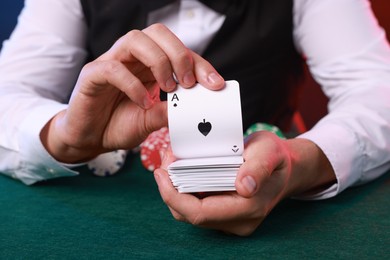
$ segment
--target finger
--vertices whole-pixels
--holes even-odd
[[[167,172],[161,169],[157,169],[154,173],[155,178],[162,198],[165,203],[171,208],[180,214],[184,216],[183,212],[191,212],[195,209],[191,205],[199,204],[199,200],[195,197],[189,194],[180,194],[175,188],[172,184]],[[181,206],[177,208],[176,204],[180,202]]]
[[[140,80],[131,73],[121,62],[113,60],[108,61],[95,61],[85,65],[80,75],[80,83],[81,81],[80,91],[84,94],[91,96],[103,93],[108,90],[107,85],[113,86],[126,94],[131,100],[144,109],[148,109],[153,106],[154,101]]]
[[[189,223],[200,226],[218,222],[232,220],[246,216],[254,215],[255,201],[250,201],[235,194],[229,193],[225,195],[210,196],[200,200],[193,195],[180,193],[174,188],[166,171],[159,169],[155,171],[155,176],[161,196],[166,204],[176,212],[185,218]]]
[[[193,62],[194,62],[195,74],[197,81],[207,88],[213,90],[218,90],[222,89],[225,85],[225,82],[223,78],[215,69],[210,63],[194,52],[192,52]]]
[[[223,222],[209,223],[205,225],[202,225],[202,227],[207,228],[218,230],[222,231],[227,234],[241,236],[248,236],[252,234],[254,232],[264,219],[265,218],[255,218],[251,219],[241,219],[230,221]]]
[[[220,74],[214,69],[212,65],[200,56],[186,47],[168,28],[161,24],[155,24],[143,30],[150,37],[161,47],[168,56],[170,60],[179,83],[185,87],[191,87],[198,81],[207,88],[214,90],[218,90],[224,87],[224,80]]]
[[[177,159],[175,157],[173,154],[171,146],[169,146],[164,152],[163,154],[161,168],[165,170],[167,170],[168,166]]]
[[[263,183],[270,177],[274,170],[278,168],[283,161],[279,147],[275,141],[275,137],[270,133],[263,131],[252,134],[247,140],[243,157],[244,157],[244,162],[241,166],[238,172],[235,184],[238,194],[244,197],[249,198],[256,194]]]
[[[183,216],[178,212],[168,205],[168,207],[171,213],[176,220],[183,222],[187,222],[187,221],[184,216]],[[160,178],[161,178],[159,174],[161,174],[160,172],[163,170],[155,170],[154,175],[156,182],[158,183],[160,182]],[[162,197],[163,199],[164,201],[164,197]],[[158,171],[157,173],[155,172]],[[159,188],[160,190],[160,187]]]
[[[178,221],[188,223],[188,222],[184,216],[183,216],[176,211],[174,210],[170,207],[167,208],[170,210],[170,211],[173,217]]]
[[[229,233],[241,236],[246,236],[251,234],[258,226],[265,217],[259,217],[252,212],[246,209],[253,209],[255,205],[247,204],[248,208],[240,207],[245,204],[245,202],[236,200],[238,201],[231,203],[234,196],[230,196],[218,195],[207,197],[203,200],[199,200],[194,196],[187,194],[179,194],[171,184],[170,180],[166,178],[168,175],[161,170],[155,170],[155,177],[158,184],[160,193],[164,201],[168,206],[174,218],[179,221],[186,222],[202,227],[220,230]],[[174,196],[180,196],[179,200],[183,203],[179,206],[175,200]],[[198,207],[203,204],[203,207]],[[244,216],[245,221],[242,221]],[[227,193],[231,195],[234,193]]]
[[[143,32],[156,42],[159,46],[166,54],[168,56],[174,71],[176,78],[183,87],[189,87],[193,86],[196,82],[194,71],[193,62],[191,53],[185,45],[165,26],[161,24],[155,24],[150,26],[143,30]]]
[[[99,57],[100,60],[108,60],[115,59],[125,63],[130,62],[139,61],[151,70],[156,80],[162,89],[166,91],[171,91],[176,87],[176,83],[173,78],[173,70],[168,56],[153,39],[143,32],[138,30],[132,30],[118,40],[108,52]]]
[[[173,206],[176,203],[171,200],[179,195],[182,200],[189,202],[188,207],[185,212],[191,211],[191,205],[195,204],[197,199],[193,196],[189,194],[181,194],[174,188],[166,171],[161,169],[155,170],[154,175],[161,196],[164,202],[168,207],[171,213],[176,220],[183,222],[190,223],[187,216],[185,216]],[[195,212],[192,213],[195,214]]]
[[[199,225],[199,227],[210,229],[219,230],[227,234],[241,236],[248,236],[252,234],[265,218],[254,218],[252,219],[245,219],[245,222],[241,219],[230,221],[221,221],[213,222],[209,221],[205,223]],[[187,219],[182,215],[170,207],[168,207],[173,217],[178,221],[182,222],[189,223]]]

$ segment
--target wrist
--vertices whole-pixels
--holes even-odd
[[[49,154],[56,160],[62,163],[69,164],[73,164],[82,163],[90,160],[97,156],[100,153],[96,151],[90,152],[71,145],[66,140],[58,129],[62,129],[60,121],[65,111],[61,111],[46,124],[43,128],[40,133],[40,138],[43,145]]]
[[[310,140],[301,138],[297,138],[291,139],[285,141],[290,152],[291,166],[292,164],[290,178],[285,194],[285,197],[289,197],[299,195],[305,193],[315,193],[326,188],[336,182],[336,177],[333,169],[328,159],[320,148]]]

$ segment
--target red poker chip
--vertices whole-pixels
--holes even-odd
[[[170,143],[168,127],[164,127],[150,134],[140,146],[141,150],[140,151],[140,156],[142,164],[148,171],[153,171],[161,166],[162,151],[166,149]]]

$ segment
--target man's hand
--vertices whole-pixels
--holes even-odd
[[[41,139],[45,147],[53,157],[62,162],[71,163],[89,160],[101,153],[117,149],[131,149],[140,143],[153,131],[167,125],[166,104],[159,100],[160,89],[169,92],[175,89],[176,85],[173,74],[183,87],[190,87],[199,82],[209,89],[218,90],[224,86],[224,80],[208,62],[184,46],[178,38],[164,26],[160,24],[155,24],[141,31],[134,30],[119,39],[109,50],[94,61],[84,66],[81,72],[70,100],[68,109],[57,114],[45,127],[41,133]]]
[[[165,169],[174,159],[172,153],[168,151],[163,162],[162,169],[155,170],[155,176],[161,196],[173,215],[177,220],[187,222],[202,227],[215,229],[234,234],[243,236],[251,234],[261,223],[270,212],[282,199],[305,192],[309,192],[313,189],[328,185],[336,180],[329,162],[320,149],[310,141],[303,139],[282,140],[272,133],[262,131],[252,134],[246,141],[244,155],[244,162],[240,168],[236,181],[236,192],[214,193],[203,198],[199,198],[191,194],[180,194],[173,186]]]

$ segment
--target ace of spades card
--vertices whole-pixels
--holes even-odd
[[[178,160],[169,165],[168,172],[174,185],[181,192],[219,191],[235,189],[234,182],[238,169],[243,162],[242,155],[244,149],[241,108],[239,85],[237,81],[226,81],[225,86],[222,90],[212,91],[198,84],[191,88],[185,89],[179,85],[175,91],[168,94],[168,119],[171,144],[173,153]]]

